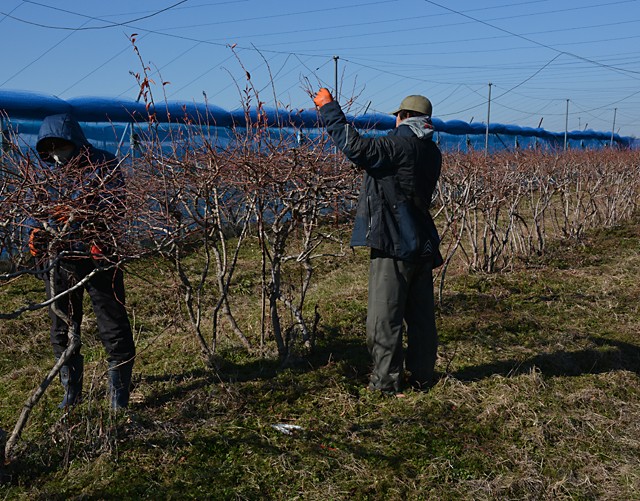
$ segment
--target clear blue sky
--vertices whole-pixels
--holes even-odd
[[[611,131],[615,117],[616,133],[640,137],[640,1],[570,0],[487,0],[433,1],[425,0],[326,0],[319,2],[280,0],[100,0],[1,0],[0,5],[0,45],[2,49],[1,89],[36,91],[66,98],[84,96],[137,98],[136,82],[130,72],[139,72],[141,67],[128,37],[137,32],[137,44],[144,62],[150,66],[155,80],[171,82],[164,86],[168,99],[202,102],[204,91],[210,103],[226,109],[238,108],[245,75],[229,46],[235,44],[235,51],[268,105],[274,104],[274,91],[269,83],[272,74],[278,102],[293,108],[310,107],[311,101],[302,88],[308,80],[315,89],[320,85],[334,88],[334,56],[339,56],[338,65],[342,103],[348,95],[357,97],[350,111],[361,114],[365,109],[389,113],[406,94],[420,93],[431,98],[435,116],[444,120],[487,121],[489,82],[491,86],[491,121],[535,127],[542,121],[542,128],[564,132],[567,106],[569,130],[593,129]]]

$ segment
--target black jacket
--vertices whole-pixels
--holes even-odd
[[[124,212],[124,178],[115,156],[109,152],[96,148],[87,140],[81,127],[75,118],[69,114],[47,116],[41,125],[36,146],[39,155],[53,175],[49,176],[45,174],[42,178],[57,180],[58,186],[49,186],[47,199],[42,202],[50,207],[60,204],[81,212],[86,217],[81,217],[70,229],[70,233],[66,236],[71,245],[72,250],[84,252],[92,241],[100,241],[102,245],[108,244],[113,238],[112,234]],[[57,165],[49,156],[44,146],[47,140],[62,139],[75,145],[73,165],[78,169],[65,183],[55,171],[66,167]],[[54,218],[50,218],[48,223],[54,227],[64,224]]]
[[[357,166],[365,170],[362,188],[360,193],[352,236],[351,245],[369,247],[384,255],[408,261],[433,258],[435,267],[443,263],[439,251],[439,237],[429,211],[434,190],[440,174],[442,158],[439,148],[432,140],[433,129],[426,118],[406,120],[386,136],[378,137],[363,137],[347,121],[338,103],[334,101],[320,108],[320,113],[330,136],[339,149]]]

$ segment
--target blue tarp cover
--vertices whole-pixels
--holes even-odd
[[[11,119],[24,120],[41,120],[48,115],[70,112],[81,122],[116,123],[145,122],[150,112],[154,112],[157,122],[188,123],[224,127],[235,125],[242,126],[246,125],[244,110],[228,110],[209,104],[177,101],[163,102],[149,108],[143,103],[127,99],[96,97],[80,97],[64,100],[52,95],[31,92],[8,90],[0,90],[0,110]],[[286,110],[264,109],[269,124],[274,126],[318,128],[318,115],[315,109],[309,109],[292,111]],[[551,132],[541,128],[522,127],[515,125],[491,123],[489,127],[489,134],[537,138],[558,142],[564,141],[565,132]],[[458,120],[443,121],[434,117],[433,122],[436,131],[454,135],[470,135],[479,136],[486,134],[486,125],[482,123],[469,123]],[[369,113],[364,115],[348,117],[356,127],[363,129],[384,130],[392,129],[395,125],[395,116],[376,113]],[[594,141],[611,142],[611,132],[586,130],[567,132],[567,139],[575,141]],[[627,147],[638,144],[636,139],[615,134],[612,139],[620,145]],[[252,110],[251,115],[256,118],[256,110]]]

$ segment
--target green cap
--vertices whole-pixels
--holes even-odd
[[[430,101],[426,97],[419,95],[411,95],[404,98],[396,111],[392,112],[393,115],[397,115],[401,111],[412,111],[420,113],[424,115],[431,116],[432,114],[432,105]]]

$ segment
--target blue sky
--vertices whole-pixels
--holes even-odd
[[[485,1],[371,0],[309,2],[282,0],[109,0],[2,0],[0,7],[0,45],[3,49],[0,89],[35,91],[62,97],[95,96],[137,98],[135,74],[142,69],[128,36],[137,33],[137,46],[156,83],[170,82],[155,89],[157,100],[164,89],[169,100],[204,102],[204,92],[209,102],[226,109],[238,108],[246,82],[244,66],[265,103],[302,108],[312,106],[304,87],[334,86],[336,55],[342,104],[354,97],[350,112],[391,111],[405,95],[417,93],[431,98],[436,118],[486,122],[491,88],[490,122],[517,124],[563,132],[568,110],[568,130],[591,129],[609,131],[615,126],[616,133],[640,137],[640,1],[570,0],[489,0]]]

